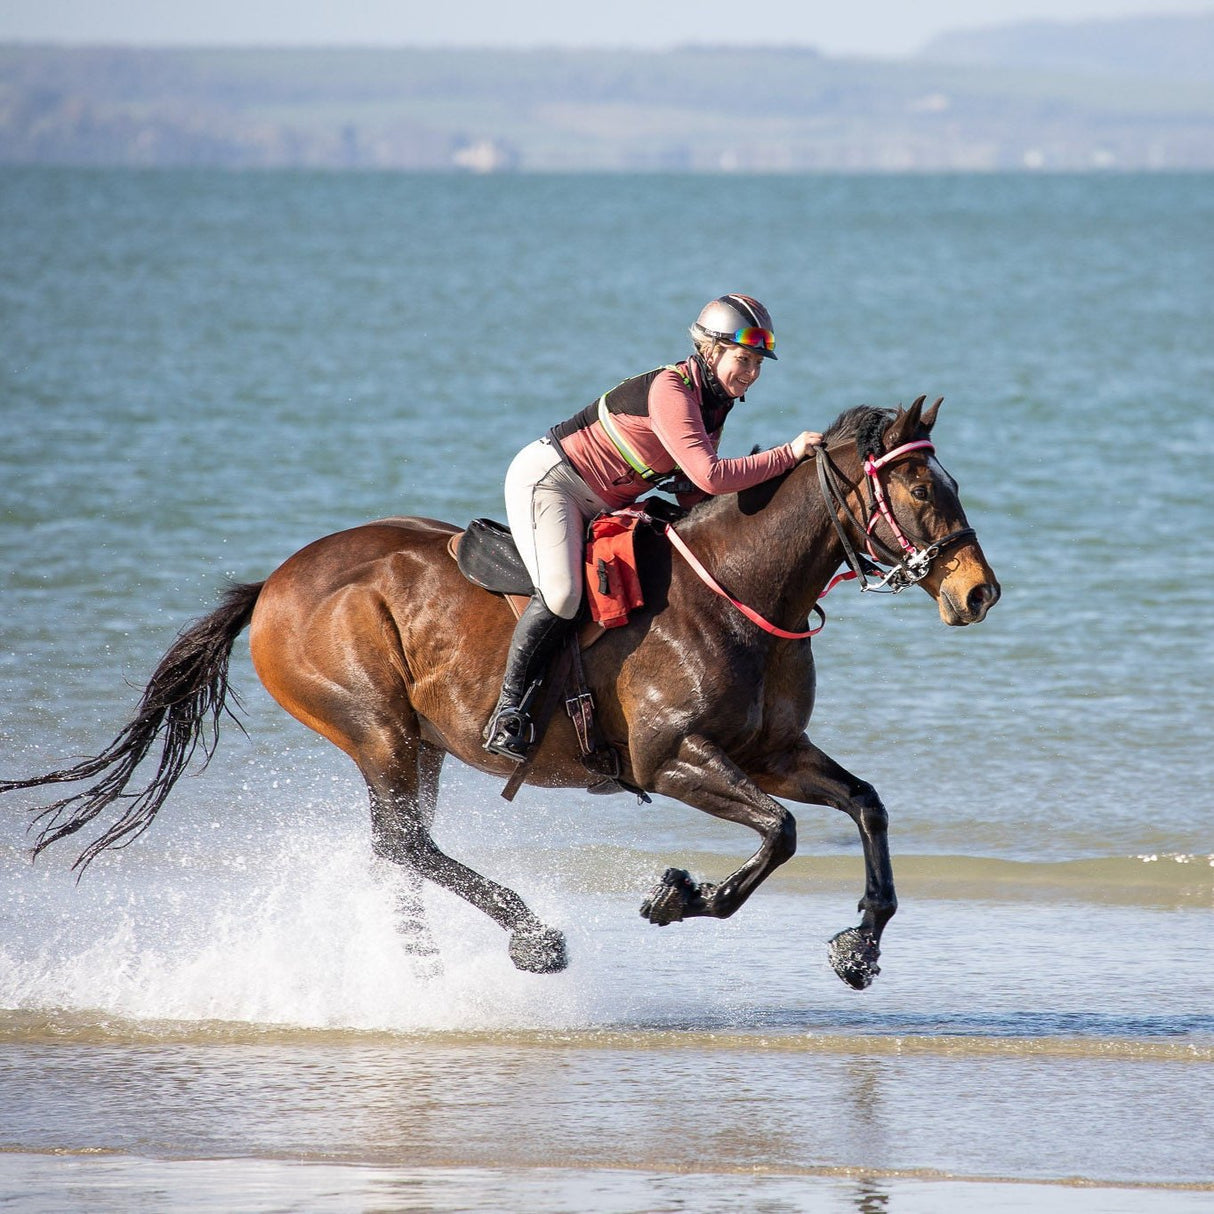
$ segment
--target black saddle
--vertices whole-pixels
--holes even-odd
[[[519,554],[511,532],[507,526],[488,518],[479,518],[471,521],[459,541],[456,560],[461,573],[474,584],[494,593],[530,596],[535,592],[531,578]]]

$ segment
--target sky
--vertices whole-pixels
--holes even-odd
[[[1072,21],[1214,11],[1214,0],[762,0],[613,0],[591,4],[581,0],[286,0],[7,0],[0,0],[0,41],[166,45],[364,45],[630,47],[661,49],[691,43],[722,45],[812,46],[831,56],[898,56],[914,53],[938,33],[1030,20]]]

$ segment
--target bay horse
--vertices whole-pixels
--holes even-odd
[[[897,905],[887,838],[887,812],[876,790],[815,747],[806,732],[815,701],[815,670],[808,623],[824,589],[846,561],[864,581],[860,549],[892,566],[887,589],[917,583],[936,600],[943,623],[959,627],[983,620],[1000,589],[959,501],[956,483],[936,460],[930,436],[941,401],[924,410],[922,396],[907,409],[850,409],[829,428],[815,457],[759,487],[705,500],[676,524],[681,543],[717,580],[710,587],[659,531],[642,531],[637,545],[646,605],[625,626],[611,629],[583,655],[601,736],[620,756],[620,782],[637,792],[661,794],[758,832],[759,850],[720,883],[697,882],[683,870],[669,868],[642,905],[641,914],[657,926],[696,916],[730,917],[796,848],[796,819],[778,799],[836,807],[854,819],[863,846],[865,879],[858,926],[843,929],[829,944],[828,959],[843,981],[860,990],[877,974],[881,936]],[[420,893],[426,879],[466,899],[510,932],[509,955],[520,970],[559,972],[568,962],[563,934],[539,921],[517,894],[440,851],[431,835],[442,763],[447,753],[484,772],[507,777],[514,764],[482,749],[482,729],[496,701],[514,621],[508,602],[464,578],[448,550],[456,526],[425,518],[391,518],[316,540],[292,556],[262,583],[231,586],[216,611],[183,630],[152,675],[135,716],[102,754],[67,769],[0,785],[0,792],[92,779],[91,786],[42,809],[34,854],[80,829],[117,801],[125,807],[120,817],[75,860],[82,869],[105,848],[127,845],[148,827],[198,748],[210,758],[227,703],[229,658],[235,639],[247,625],[255,673],[281,707],[351,756],[369,788],[373,853],[399,867],[401,927],[419,955],[436,951],[425,929]],[[558,713],[526,770],[526,782],[547,787],[588,787],[572,725]],[[140,791],[127,791],[136,769],[158,742],[156,773]]]

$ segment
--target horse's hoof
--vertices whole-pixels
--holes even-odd
[[[512,933],[509,945],[509,956],[516,968],[522,971],[540,974],[561,972],[569,965],[565,939],[559,929],[542,927],[520,928]]]
[[[881,970],[877,963],[880,953],[877,943],[870,933],[858,927],[843,930],[830,940],[828,946],[828,958],[833,969],[846,984],[857,990],[867,989]]]
[[[660,926],[683,920],[702,899],[699,887],[685,870],[670,867],[666,870],[658,884],[652,889],[640,908],[640,914],[650,922]]]

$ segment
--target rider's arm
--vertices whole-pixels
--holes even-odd
[[[649,393],[649,418],[655,434],[694,486],[708,495],[734,492],[753,486],[789,470],[798,462],[791,444],[783,444],[773,449],[735,458],[719,458],[712,436],[705,429],[697,396],[674,370],[655,377]]]

